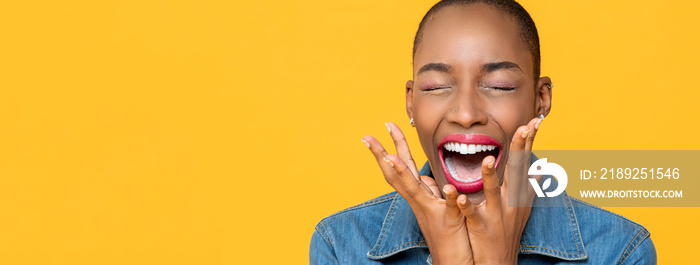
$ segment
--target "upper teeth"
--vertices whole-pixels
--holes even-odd
[[[461,154],[474,154],[478,152],[495,150],[494,149],[498,147],[494,145],[469,144],[460,143],[454,142],[449,142],[443,145],[446,150],[454,152],[458,152]]]

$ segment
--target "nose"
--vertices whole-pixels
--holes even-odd
[[[452,101],[453,103],[453,107],[449,109],[446,114],[446,120],[452,123],[460,124],[463,128],[470,128],[476,125],[485,125],[489,119],[485,109],[486,105],[478,92],[471,89],[466,91],[462,90],[463,93],[456,93],[455,97]]]

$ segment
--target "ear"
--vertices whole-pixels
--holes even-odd
[[[542,115],[547,116],[551,109],[552,91],[551,86],[552,88],[552,80],[547,76],[539,78],[535,88],[536,89],[535,100],[536,107],[535,111],[537,116]]]
[[[409,119],[414,118],[413,113],[413,89],[414,83],[411,79],[406,82],[406,108],[407,114]],[[415,125],[411,125],[414,126],[415,128]]]

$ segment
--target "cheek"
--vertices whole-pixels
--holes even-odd
[[[413,114],[416,124],[416,128],[422,143],[432,143],[433,137],[437,128],[444,117],[444,108],[448,105],[433,98],[427,97],[419,97],[421,96],[415,98],[414,103]]]
[[[515,98],[506,102],[499,102],[499,108],[493,108],[491,112],[493,119],[495,119],[505,134],[509,144],[516,131],[519,127],[527,124],[535,115],[534,95],[529,96],[523,95],[523,97]]]
[[[422,147],[424,152],[428,158],[433,158],[433,152],[431,151],[433,148],[433,140],[435,133],[435,129],[437,126],[436,119],[432,116],[419,111],[420,112],[414,113],[415,120],[416,126],[416,130]]]
[[[419,96],[414,98],[413,116],[415,120],[416,128],[417,133],[423,150],[428,159],[433,162],[439,161],[438,160],[435,143],[436,141],[435,136],[437,129],[442,121],[444,116],[444,108],[449,104],[444,104],[444,102],[438,102],[436,99],[428,97],[421,97]]]

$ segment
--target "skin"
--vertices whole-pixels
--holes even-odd
[[[366,136],[363,140],[375,157],[388,183],[409,202],[425,237],[435,264],[516,264],[521,235],[530,213],[530,207],[508,207],[509,196],[532,203],[535,192],[527,188],[527,170],[530,164],[529,154],[538,128],[542,120],[535,117],[548,114],[551,107],[551,80],[546,76],[533,81],[532,56],[520,37],[518,23],[509,15],[484,4],[472,4],[467,6],[457,5],[445,7],[433,15],[424,28],[422,40],[414,56],[413,80],[406,82],[406,105],[408,116],[414,119],[420,142],[432,168],[435,179],[419,175],[402,131],[393,123],[386,123],[398,154],[389,154],[374,137]],[[481,166],[484,189],[476,193],[460,194],[446,180],[438,154],[438,144],[443,137],[450,134],[485,134],[495,139],[502,145],[501,160],[497,168],[493,156],[485,157]],[[527,152],[510,152],[506,150],[523,150]],[[510,184],[512,192],[506,192]]]

